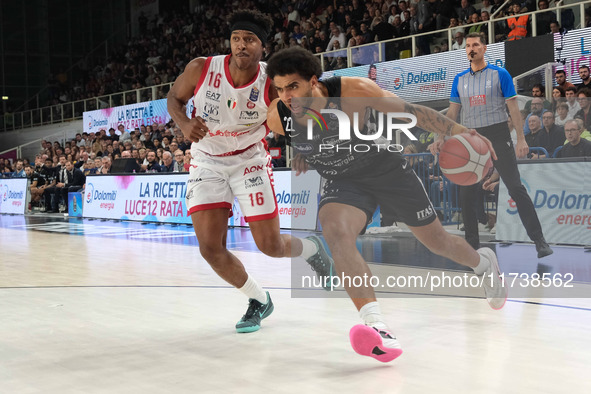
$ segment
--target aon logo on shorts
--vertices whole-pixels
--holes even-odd
[[[264,167],[263,165],[255,165],[257,166],[253,166],[245,168],[243,175],[246,175],[252,173],[252,172],[261,171],[265,168]]]

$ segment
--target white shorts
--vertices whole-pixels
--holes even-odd
[[[207,155],[201,152],[192,159],[187,184],[186,198],[188,215],[198,211],[220,208],[228,208],[231,215],[235,196],[247,222],[264,220],[274,218],[278,213],[277,203],[275,197],[271,158],[262,142],[259,142],[244,152],[236,155],[223,157]]]

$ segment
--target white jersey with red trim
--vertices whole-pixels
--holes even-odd
[[[230,55],[222,55],[207,58],[195,90],[193,101],[194,106],[193,117],[200,116],[204,119],[209,129],[209,133],[200,141],[192,144],[191,149],[192,156],[196,157],[201,151],[211,155],[230,155],[234,152],[242,150],[264,139],[267,134],[266,119],[268,106],[270,102],[268,94],[270,82],[266,73],[266,63],[260,61],[257,75],[248,84],[239,87],[235,87],[230,75],[229,66]]]

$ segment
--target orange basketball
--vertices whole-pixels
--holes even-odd
[[[472,185],[478,182],[488,174],[493,165],[490,152],[486,144],[480,137],[472,135],[468,133],[463,133],[452,137],[445,141],[440,150],[439,159],[439,166],[446,177],[452,182],[459,185]]]

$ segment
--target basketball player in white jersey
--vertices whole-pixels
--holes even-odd
[[[266,255],[274,257],[304,257],[319,276],[332,276],[333,264],[317,236],[303,240],[280,233],[278,211],[273,185],[271,158],[266,149],[265,138],[267,134],[266,121],[267,107],[276,94],[266,75],[266,64],[261,62],[264,45],[272,27],[272,20],[257,11],[246,10],[235,12],[230,18],[232,55],[193,59],[175,82],[168,95],[168,111],[185,136],[192,141],[191,153],[192,157],[186,195],[187,206],[198,240],[201,254],[219,276],[243,292],[249,299],[249,309],[236,326],[238,332],[258,331],[262,319],[270,315],[274,308],[270,297],[253,278],[248,275],[242,263],[226,249],[227,223],[236,196],[257,246]],[[193,117],[187,118],[185,104],[191,99],[194,105]]]

